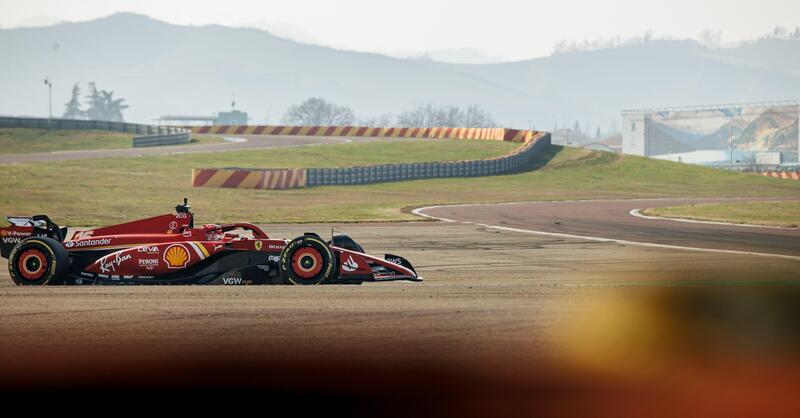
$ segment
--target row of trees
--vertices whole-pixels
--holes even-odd
[[[618,35],[610,38],[603,38],[595,40],[570,41],[566,40],[560,40],[554,45],[552,55],[556,55],[577,52],[591,51],[615,48],[630,45],[638,45],[645,44],[654,40],[663,38],[656,38],[654,31],[649,30],[641,34],[637,34],[627,38],[624,38]]]
[[[562,40],[558,41],[554,46],[552,55],[616,48],[621,46],[645,44],[655,40],[668,40],[673,38],[666,36],[656,36],[652,29],[640,34],[634,35],[628,38],[618,36],[593,40],[574,41]],[[717,30],[703,30],[697,36],[697,41],[702,45],[710,49],[716,49],[722,47],[722,32]],[[761,39],[783,39],[800,40],[800,26],[792,30],[782,26],[777,26]]]
[[[497,127],[498,125],[489,112],[476,105],[472,105],[464,108],[450,105],[436,105],[432,103],[420,104],[402,112],[398,116],[388,115],[362,119],[358,118],[352,108],[330,102],[321,98],[309,98],[299,104],[291,106],[284,115],[283,122],[288,125],[301,126],[344,126],[353,125],[373,127],[467,127],[482,128]]]
[[[122,112],[129,107],[123,98],[115,99],[113,91],[103,90],[99,90],[94,82],[88,83],[88,93],[85,98],[89,106],[84,110],[81,101],[81,90],[78,82],[73,86],[70,100],[66,103],[63,118],[70,119],[81,119],[96,120],[120,122],[125,121]]]
[[[776,26],[770,34],[766,35],[766,38],[791,39],[796,40],[800,40],[800,26],[796,27],[793,31],[782,26]]]

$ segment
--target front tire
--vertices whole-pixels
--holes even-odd
[[[307,235],[293,240],[284,248],[280,258],[280,273],[285,284],[300,285],[317,285],[333,279],[337,272],[336,260],[333,252],[327,244],[318,237],[311,235]]]
[[[69,256],[59,241],[46,237],[30,237],[23,240],[12,249],[8,259],[8,267],[11,278],[18,285],[34,285],[63,284],[68,275],[69,267]]]

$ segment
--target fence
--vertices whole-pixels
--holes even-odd
[[[159,126],[119,122],[88,120],[81,120],[54,118],[0,117],[0,128],[23,128],[97,130],[131,133],[140,136],[133,138],[133,147],[142,146],[167,145],[187,143],[191,140],[191,130],[185,128],[172,126]],[[153,144],[151,145],[137,145],[137,139],[139,144]]]
[[[522,146],[507,155],[495,158],[480,160],[395,164],[342,168],[274,169],[245,169],[237,168],[215,169],[192,169],[192,186],[197,187],[245,188],[252,189],[282,189],[334,185],[352,185],[436,178],[469,177],[487,176],[513,173],[523,171],[532,167],[533,160],[540,151],[550,145],[550,134],[530,131],[505,130],[497,137],[504,140],[525,142]]]

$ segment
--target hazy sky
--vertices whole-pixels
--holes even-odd
[[[302,40],[344,49],[411,55],[434,50],[472,48],[489,55],[506,59],[521,59],[548,55],[557,41],[607,38],[619,35],[625,37],[653,30],[656,34],[682,38],[694,38],[703,28],[722,31],[723,43],[759,37],[777,25],[794,28],[800,24],[800,0],[762,0],[758,1],[694,0],[647,1],[643,0],[558,0],[536,1],[512,0],[463,0],[459,1],[427,0],[378,1],[372,0],[264,0],[256,1],[234,0],[84,0],[76,1],[54,0],[0,0],[0,27],[32,26],[62,21],[86,20],[122,11],[142,13],[166,21],[182,24],[203,24],[214,23],[232,26],[257,26]]]

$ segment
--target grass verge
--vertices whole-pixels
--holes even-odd
[[[797,228],[800,224],[800,200],[788,201],[699,204],[643,210],[644,215],[697,220],[746,224]]]
[[[114,132],[97,130],[40,129],[18,128],[0,128],[0,154],[13,154],[81,150],[131,148],[133,135],[129,133]],[[211,136],[194,136],[192,144],[223,142],[222,138]]]
[[[206,153],[66,162],[57,164],[37,163],[0,166],[0,214],[49,214],[57,222],[73,225],[101,225],[169,212],[174,204],[185,196],[189,197],[200,222],[252,221],[262,223],[311,222],[400,221],[419,219],[401,209],[409,207],[442,204],[601,198],[767,196],[800,195],[800,183],[670,162],[587,150],[552,146],[537,159],[539,170],[510,175],[461,179],[438,179],[356,186],[336,186],[278,191],[260,190],[191,188],[190,169],[196,167],[330,167],[393,162],[413,162],[483,158],[507,153],[515,145],[491,141],[417,141],[399,140],[390,142],[360,143],[251,151]]]

